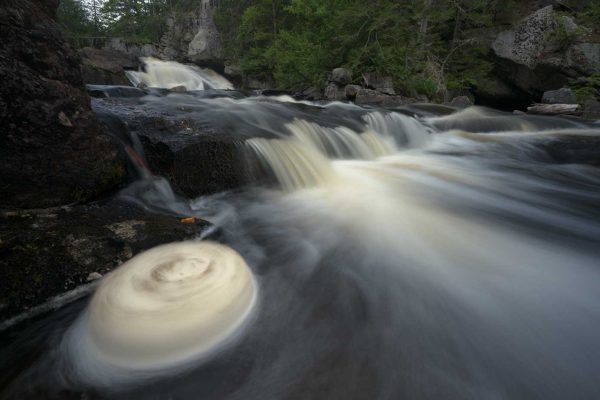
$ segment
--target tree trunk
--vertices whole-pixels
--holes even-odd
[[[273,29],[273,33],[274,39],[277,35],[277,15],[276,0],[272,0],[271,5],[272,3],[272,17]]]
[[[428,12],[432,5],[433,1],[434,0],[423,0],[423,11],[421,20],[420,24],[419,35],[422,41],[424,39],[427,33],[429,20],[428,19]]]
[[[527,112],[530,114],[553,115],[576,115],[581,113],[581,107],[577,104],[535,104],[527,108]]]

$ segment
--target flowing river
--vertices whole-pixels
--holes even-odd
[[[143,97],[117,99],[110,106],[111,111],[161,113],[172,119],[192,121],[181,142],[203,130],[237,136],[251,175],[239,188],[191,199],[175,195],[166,181],[141,168],[140,179],[120,195],[153,210],[208,219],[213,227],[197,234],[204,246],[180,269],[182,249],[159,248],[139,262],[144,266],[159,265],[138,283],[135,266],[107,278],[93,298],[82,299],[2,333],[0,357],[4,373],[0,398],[170,399],[599,399],[600,391],[600,125],[561,118],[514,115],[476,107],[461,111],[433,105],[410,105],[392,111],[340,103],[321,104],[297,101],[289,97],[247,96],[228,89],[228,83],[213,74],[159,62],[131,79],[160,87],[161,68],[169,71],[166,87],[194,82],[198,91],[168,94],[158,89]],[[198,295],[194,280],[209,268],[223,269],[228,277],[213,276],[210,285]],[[148,313],[128,322],[123,310],[132,304]],[[234,311],[206,316],[227,300]],[[204,344],[202,357],[190,357]],[[104,112],[107,106],[101,100],[95,108]]]

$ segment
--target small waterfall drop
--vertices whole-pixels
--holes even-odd
[[[136,86],[143,84],[149,87],[162,88],[168,89],[179,86],[183,86],[188,90],[225,89],[233,89],[233,85],[224,77],[209,69],[204,69],[194,66],[181,64],[176,62],[164,61],[149,57],[142,59],[143,63],[143,71],[126,71],[126,75],[133,85]]]

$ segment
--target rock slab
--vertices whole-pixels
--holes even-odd
[[[139,252],[161,244],[192,238],[209,223],[196,219],[194,224],[182,223],[178,217],[150,214],[137,206],[118,200],[113,200],[108,203],[70,207],[59,207],[51,209],[20,211],[0,211],[0,321],[14,316],[53,297],[86,283],[110,271]]]

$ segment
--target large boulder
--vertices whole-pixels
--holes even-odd
[[[126,162],[118,147],[102,129],[90,107],[90,100],[84,88],[80,67],[80,57],[65,43],[55,19],[58,1],[38,0],[4,0],[0,6],[0,26],[3,34],[0,43],[0,74],[3,78],[0,93],[0,207],[17,208],[47,207],[88,200],[115,188],[124,179]]]
[[[137,70],[140,65],[139,58],[120,51],[105,49],[104,50],[87,47],[78,51],[82,61],[82,71],[83,79],[86,84],[105,85],[131,85],[125,73],[126,70]]]
[[[107,203],[38,210],[0,212],[0,322],[38,305],[48,299],[86,283],[110,271],[139,252],[161,244],[193,238],[208,224],[204,221],[192,219],[183,220],[177,216],[151,214],[138,206],[119,200],[113,200]]]
[[[329,81],[339,86],[344,86],[352,82],[352,73],[349,69],[343,68],[334,68],[331,73]]]
[[[558,15],[551,5],[538,10],[521,21],[513,28],[499,33],[492,45],[493,52],[497,59],[497,75],[519,90],[535,99],[539,99],[544,91],[554,90],[567,85],[572,80],[582,75],[590,75],[600,72],[600,43],[588,42],[589,29],[577,25],[572,18]]]
[[[577,100],[571,89],[567,88],[562,88],[557,90],[544,92],[542,99],[542,103],[549,104],[576,104]]]

